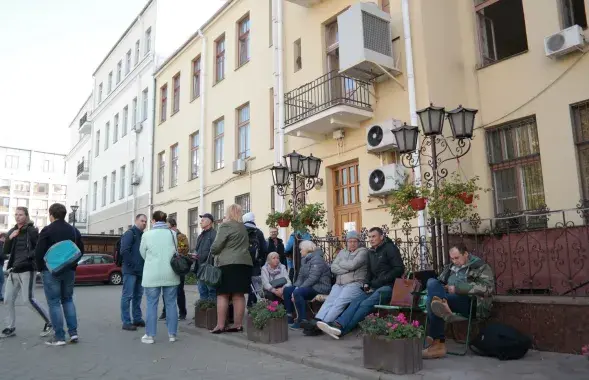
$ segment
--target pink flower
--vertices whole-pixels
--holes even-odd
[[[401,323],[403,324],[407,324],[407,320],[404,314],[402,313],[401,313],[397,316],[396,320]]]
[[[394,330],[398,328],[398,324],[393,324],[391,327],[392,330]]]
[[[415,320],[412,322],[412,326],[417,328],[417,327],[421,326],[420,325],[419,321]]]
[[[582,347],[582,354],[585,355],[589,355],[589,345],[586,345]]]
[[[276,307],[275,307],[271,305],[267,306],[267,309],[272,312],[276,312]]]
[[[275,301],[271,302],[271,305],[275,307],[278,306],[279,302],[278,304],[278,301]]]
[[[391,322],[388,322],[387,325],[387,327],[391,328],[393,325]]]

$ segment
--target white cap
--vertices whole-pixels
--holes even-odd
[[[243,223],[251,222],[255,222],[255,216],[253,212],[249,212],[245,214],[244,214],[242,218]]]

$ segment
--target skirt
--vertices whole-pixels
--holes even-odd
[[[216,290],[216,294],[245,294],[249,293],[250,289],[252,270],[252,266],[238,264],[221,266],[221,281]]]

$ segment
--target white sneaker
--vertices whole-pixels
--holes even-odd
[[[78,335],[72,335],[70,338],[69,343],[74,344],[78,343],[79,341],[79,339]]]
[[[330,336],[335,339],[339,339],[341,335],[341,330],[331,326],[328,324],[322,321],[318,321],[316,325],[319,329]]]
[[[51,338],[51,339],[45,342],[46,345],[53,346],[62,346],[66,345],[66,342],[64,340],[60,340],[54,337]]]
[[[170,333],[169,337],[169,341],[172,342],[176,342],[177,338],[176,335],[171,335]]]
[[[153,344],[155,343],[154,338],[147,335],[145,335],[141,338],[141,342],[147,344]]]
[[[46,323],[41,333],[40,334],[41,337],[46,337],[50,335],[53,331],[51,324],[47,323]]]

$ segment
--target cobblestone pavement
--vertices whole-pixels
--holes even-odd
[[[158,322],[158,334],[155,345],[146,345],[139,342],[144,331],[130,332],[121,330],[119,308],[121,287],[109,286],[77,286],[75,297],[79,320],[80,344],[63,347],[48,347],[38,335],[43,324],[32,311],[23,305],[17,307],[17,336],[0,340],[0,378],[14,380],[41,379],[45,380],[82,379],[123,379],[127,380],[140,379],[144,380],[161,379],[302,379],[350,379],[341,375],[319,370],[266,355],[181,332],[177,343],[168,343],[164,322]],[[46,305],[42,289],[39,285],[36,290],[37,297],[42,304]],[[187,292],[189,311],[196,293]],[[2,322],[6,314],[5,305],[0,305],[0,317]]]

